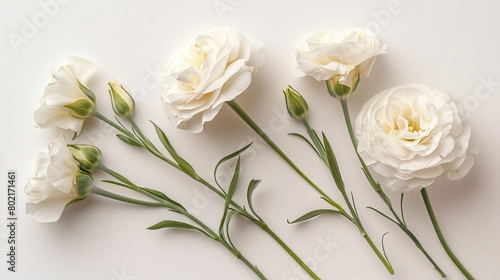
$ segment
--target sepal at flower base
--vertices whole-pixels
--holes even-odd
[[[308,112],[308,107],[307,103],[303,97],[294,89],[290,86],[288,86],[284,91],[287,110],[291,117],[299,120],[305,118]]]
[[[86,118],[91,115],[94,109],[94,103],[91,101],[87,99],[82,98],[77,100],[72,103],[64,105],[64,107],[72,111],[72,115],[75,117],[80,118]]]
[[[347,85],[341,81],[341,77],[337,76],[327,81],[326,80],[328,92],[331,96],[340,100],[345,98],[356,90],[357,87],[360,80],[360,75],[358,72],[353,78],[348,81],[349,85]]]
[[[122,85],[118,85],[115,78],[108,83],[110,87],[109,93],[111,98],[113,110],[119,116],[126,118],[132,116],[135,109],[135,103],[133,99],[129,93],[124,89]]]
[[[95,168],[100,162],[102,153],[97,147],[90,145],[68,145],[68,148],[75,159],[75,160],[79,162],[81,167],[83,167],[88,170]]]
[[[78,195],[82,197],[82,199],[87,197],[91,192],[93,185],[93,177],[90,172],[82,169],[80,169],[77,174],[75,180],[75,189]]]

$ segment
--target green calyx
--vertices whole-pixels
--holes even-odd
[[[93,178],[90,172],[86,170],[80,169],[77,173],[75,180],[75,189],[78,195],[82,197],[83,198],[87,197],[90,193],[92,189],[93,185]]]
[[[82,118],[87,118],[93,112],[94,108],[94,104],[91,100],[83,98],[79,98],[81,99],[78,99],[72,103],[64,105],[64,107],[72,111],[72,112],[75,117]]]
[[[326,81],[328,91],[331,96],[336,98],[340,100],[346,98],[347,96],[355,91],[358,85],[360,80],[360,77],[359,72],[355,77],[352,82],[352,87],[347,86],[339,82],[340,78],[341,77],[334,77],[333,79]]]

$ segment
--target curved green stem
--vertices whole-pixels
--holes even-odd
[[[226,102],[242,119],[244,121],[284,160],[307,182],[317,191],[324,197],[327,202],[334,206],[338,204],[331,199],[328,195],[315,184],[300,170],[268,136],[253,120],[234,99],[230,101]],[[393,274],[394,272],[393,268],[374,244],[365,231],[362,226],[360,220],[346,195],[344,190],[342,193],[351,212],[356,225],[360,231],[362,235],[390,273]],[[311,134],[312,130],[309,126],[310,131],[309,131]],[[312,138],[315,140],[316,136]],[[339,185],[339,189],[341,188]]]
[[[154,202],[150,202],[136,199],[116,194],[99,188],[95,186],[94,186],[91,191],[92,193],[105,197],[110,198],[115,200],[129,203],[138,205],[147,206],[163,207],[166,206],[162,203]]]
[[[342,106],[344,118],[345,120],[351,141],[356,149],[358,145],[357,143],[357,140],[354,133],[348,109],[347,99],[340,99],[340,102]]]
[[[249,261],[240,251],[233,247],[229,244],[209,227],[207,226],[202,222],[194,216],[188,212],[184,210],[182,210],[178,212],[187,217],[204,229],[207,233],[213,237],[215,241],[219,242],[221,244],[234,254],[234,255],[244,263],[261,279],[267,279],[258,268]]]
[[[121,132],[127,136],[133,139],[136,139],[136,137],[131,133],[127,130],[122,127],[109,119],[100,113],[98,111],[94,110],[91,115],[108,124],[114,128]]]
[[[261,228],[266,232],[283,247],[298,264],[314,279],[316,280],[320,280],[320,278],[302,261],[287,245],[287,244],[282,241],[267,225],[268,224],[263,224],[262,223]]]
[[[151,198],[159,202],[160,203],[148,202],[134,199],[115,194],[95,187],[93,189],[93,193],[94,193],[117,200],[145,206],[163,206],[174,210],[178,213],[187,217],[204,229],[215,240],[220,243],[225,247],[244,263],[261,279],[266,280],[267,278],[250,262],[237,250],[231,246],[222,238],[201,221],[184,209],[164,199],[144,190],[132,182],[122,175],[112,170],[101,164],[98,167],[98,168],[126,184],[127,187]]]
[[[317,191],[324,197],[329,200],[333,200],[325,193],[304,174],[284,153],[269,137],[253,120],[241,107],[235,100],[232,100],[225,103],[232,108],[254,131],[286,162],[307,182]]]
[[[436,233],[444,249],[448,255],[455,264],[468,280],[473,280],[474,278],[466,269],[463,265],[454,254],[449,246],[446,241],[438,223],[430,201],[430,199],[426,188],[421,188],[421,194],[425,204],[428,213],[431,220]]]
[[[128,120],[134,129],[140,137],[144,138],[143,141],[148,144],[142,147],[146,149],[153,155],[189,176],[186,172],[179,167],[176,163],[166,157],[149,141],[135,122],[131,116]],[[320,279],[278,236],[267,227],[267,230],[263,228],[263,230],[269,234],[304,270],[314,279]],[[200,183],[215,193],[224,200],[227,198],[225,194],[201,177],[197,178],[189,177]],[[122,128],[100,114],[98,114],[98,118],[104,121],[123,133],[130,137],[134,137],[136,139],[134,135]],[[101,165],[98,168],[106,172],[119,180],[127,180],[129,184],[133,184],[121,175]],[[238,210],[245,214],[244,216],[248,217],[252,216],[246,209],[231,199],[230,204]],[[258,225],[262,228],[260,220],[249,219],[254,223]],[[151,197],[149,193],[143,193],[147,195]]]
[[[416,237],[408,228],[404,220],[400,218],[400,217],[394,209],[390,200],[378,183],[376,182],[364,161],[360,155],[357,149],[358,144],[352,125],[350,118],[347,101],[346,99],[339,99],[342,106],[345,121],[349,134],[352,144],[355,150],[357,156],[361,164],[367,179],[374,190],[384,202],[389,209],[396,220],[395,222],[406,235],[413,241],[416,246],[426,257],[431,263],[438,272],[444,279],[446,275],[435,262],[424,248]]]

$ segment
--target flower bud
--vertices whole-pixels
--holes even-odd
[[[327,81],[327,87],[330,95],[335,98],[342,99],[346,98],[347,96],[355,91],[360,80],[360,75],[357,73],[351,77],[348,77],[344,79],[340,76],[336,76],[331,79]]]
[[[283,91],[285,95],[286,104],[288,112],[292,118],[300,120],[306,117],[308,110],[308,106],[306,102],[302,96],[295,90],[290,86],[289,86]]]
[[[108,83],[110,87],[109,93],[110,93],[112,104],[113,109],[118,116],[125,117],[129,117],[133,114],[135,107],[135,103],[133,99],[129,93],[124,89],[122,85],[118,85],[115,79],[114,79]]]
[[[93,186],[93,178],[90,172],[85,170],[80,169],[77,173],[75,180],[75,189],[78,195],[82,197],[83,198],[87,197],[90,193]]]
[[[88,170],[93,169],[97,165],[98,165],[101,159],[101,151],[97,147],[89,145],[68,145],[68,147],[75,160],[79,162],[81,167],[83,167]]]

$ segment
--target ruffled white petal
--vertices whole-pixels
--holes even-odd
[[[186,48],[179,51],[167,65],[165,76],[162,85],[162,94],[161,98],[167,115],[172,124],[176,127],[189,130],[196,133],[202,131],[204,123],[213,119],[220,110],[224,102],[232,100],[248,88],[250,84],[252,75],[263,63],[264,59],[262,43],[252,37],[242,35],[230,28],[223,28],[206,31],[196,36]]]
[[[296,76],[308,75],[319,81],[329,80],[339,76],[339,83],[351,87],[359,74],[368,76],[378,55],[385,53],[385,45],[381,46],[376,37],[370,30],[350,29],[326,29],[318,32],[304,39],[299,45],[296,51],[295,56],[298,66],[296,72]]]
[[[36,163],[35,171],[23,189],[26,201],[26,210],[28,214],[32,214],[35,219],[40,222],[53,222],[58,220],[67,204],[71,202],[82,198],[76,193],[75,186],[75,180],[77,172],[79,168],[77,163],[68,149],[63,135],[50,144],[48,148],[40,153]]]
[[[64,106],[74,102],[80,99],[90,100],[81,90],[77,81],[79,81],[86,86],[97,69],[95,65],[84,59],[76,57],[70,57],[67,61],[68,64],[61,67],[53,72],[51,83],[45,89],[45,91],[39,102],[39,108],[35,111],[34,120],[37,125],[42,128],[47,128],[56,126],[65,129],[69,129],[79,134],[83,125],[84,119],[77,115],[71,110]]]
[[[355,123],[355,132],[359,141],[358,151],[367,164],[371,166],[385,186],[394,191],[409,191],[429,186],[439,176],[444,175],[453,180],[461,178],[467,174],[473,165],[473,155],[477,153],[477,149],[471,141],[471,131],[470,126],[467,122],[463,106],[448,94],[424,85],[408,84],[389,89],[376,95],[364,105]]]

